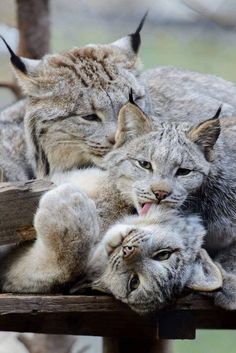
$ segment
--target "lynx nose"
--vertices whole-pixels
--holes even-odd
[[[123,258],[127,258],[131,256],[134,252],[135,248],[134,246],[123,246]]]
[[[164,199],[171,194],[169,193],[171,192],[169,192],[162,190],[153,190],[153,192],[155,195],[158,201],[162,201]]]

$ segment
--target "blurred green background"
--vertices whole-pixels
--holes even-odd
[[[140,53],[144,69],[162,65],[170,65],[220,76],[228,80],[236,81],[236,35],[235,31],[236,19],[236,0],[207,0],[186,1],[190,7],[185,5],[182,0],[144,0],[138,2],[135,0],[78,0],[51,0],[51,51],[56,52],[65,50],[75,46],[82,46],[89,43],[105,43],[113,41],[135,30],[140,19],[148,7],[149,15],[142,32],[142,45]],[[173,343],[175,353],[232,353],[236,353],[236,333],[232,331],[209,331],[198,330],[197,339],[193,341],[177,341]],[[17,46],[17,37],[15,9],[14,0],[0,1],[0,31],[15,49]],[[12,74],[8,56],[5,48],[0,42],[0,81],[11,80]],[[82,342],[86,342],[92,346],[85,352],[92,353],[99,353],[101,349],[101,342],[99,338],[89,341],[89,338],[83,338]],[[4,107],[15,99],[9,91],[1,89],[0,108]],[[191,9],[193,2],[197,11]]]
[[[75,46],[82,46],[89,43],[105,43],[110,42],[135,30],[140,19],[148,7],[149,14],[142,32],[142,45],[140,53],[144,68],[148,68],[163,65],[170,65],[220,76],[228,80],[236,81],[235,59],[236,55],[236,35],[235,31],[236,19],[236,0],[230,0],[149,0],[131,1],[121,0],[51,0],[51,52],[59,52]],[[0,1],[0,33],[3,34],[13,48],[17,49],[17,31],[12,27],[16,26],[15,5],[14,0],[9,0],[6,2]],[[4,45],[0,43],[0,81],[9,80],[12,74],[8,56]],[[208,12],[198,12],[191,9],[192,4],[198,9],[197,3],[207,3],[209,7],[208,11],[218,15],[221,20],[212,20]],[[0,108],[10,103],[14,98],[8,91],[2,89],[0,97]],[[7,23],[8,27],[2,27],[2,25]]]
[[[236,335],[235,331],[218,330],[198,330],[195,341],[185,340],[177,340],[173,342],[173,347],[174,353],[224,353],[222,352],[229,353],[236,353]]]

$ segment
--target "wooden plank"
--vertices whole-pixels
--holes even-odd
[[[153,315],[145,316],[140,316],[136,313],[132,311],[125,305],[111,297],[107,296],[93,296],[85,295],[81,296],[51,295],[24,295],[0,294],[0,331],[11,331],[45,333],[60,334],[92,335],[122,338],[123,337],[152,340],[159,338],[166,339],[193,339],[195,330],[199,328],[209,329],[236,329],[236,318],[235,311],[227,311],[214,307],[210,298],[192,295],[180,299],[170,307]]]
[[[39,313],[68,312],[114,312],[112,313],[120,312],[133,313],[129,307],[111,296],[101,295],[32,295],[0,294],[0,315],[12,313],[33,313],[41,312]],[[200,311],[217,312],[215,311],[228,312],[215,307],[211,299],[210,298],[198,295],[190,295],[183,298],[179,299],[165,310],[161,311],[163,313],[172,311],[189,311],[196,312]]]
[[[193,311],[183,310],[171,310],[167,311],[162,311],[158,318],[158,337],[164,339],[183,339],[181,338],[190,339],[195,339],[196,331],[196,319],[195,315]]]
[[[156,338],[157,326],[156,322],[149,317],[143,318],[138,317],[134,314],[127,316],[125,312],[112,313],[107,312],[99,313],[88,312],[74,313],[52,313],[44,314],[40,313],[36,314],[12,314],[0,316],[0,331],[28,332],[52,334],[89,335],[87,336],[130,337],[132,338],[141,337],[148,339],[152,339]]]
[[[128,306],[110,296],[102,295],[94,296],[96,295],[34,295],[0,294],[0,315],[8,313],[25,313],[38,312],[42,313],[65,312],[127,312],[125,313],[133,312]],[[190,295],[176,301],[173,305],[168,307],[169,308],[160,312],[180,311],[214,311],[221,310],[214,306],[210,298],[196,295]]]
[[[124,312],[128,313],[129,312],[133,313],[126,305],[116,300],[110,296],[95,296],[83,295],[79,296],[73,295],[74,296],[66,295],[26,295],[4,294],[0,294],[0,315],[3,315],[13,313],[51,313],[58,312],[56,313],[72,312],[77,313],[86,312],[96,312],[100,313],[105,312]]]
[[[125,305],[108,296],[62,296],[16,295],[0,294],[0,331],[12,331],[59,334],[92,335],[100,336],[131,337],[143,336],[149,338],[156,337],[157,327],[157,320],[153,317],[144,317],[140,319],[139,315],[132,311]]]
[[[25,183],[0,183],[0,245],[3,245],[13,243],[17,243],[21,241],[28,240],[35,238],[35,231],[33,227],[33,218],[38,205],[39,200],[42,194],[53,187],[53,183],[43,180],[36,180],[32,181],[29,181]]]

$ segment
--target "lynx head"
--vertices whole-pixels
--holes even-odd
[[[203,235],[205,231],[198,217],[194,216],[182,217],[174,210],[165,211],[153,204],[148,216],[130,217],[120,224],[113,226],[103,238],[104,254],[107,258],[107,262],[104,273],[93,283],[93,287],[112,294],[118,299],[126,303],[134,310],[142,314],[152,312],[163,307],[176,297],[187,287],[195,291],[210,291],[220,288],[222,284],[222,277],[220,271],[207,254],[205,250],[201,248]]]
[[[153,128],[150,120],[138,106],[129,101],[125,106],[121,108],[119,115],[119,124],[116,136],[116,142],[115,149],[106,156],[104,165],[109,167],[107,167],[112,177],[116,182],[118,188],[128,202],[136,207],[137,211],[141,214],[146,213],[153,202],[168,207],[179,207],[183,205],[188,196],[199,190],[210,173],[212,162],[214,158],[214,145],[220,133],[220,123],[218,118],[220,113],[220,108],[213,118],[205,121],[197,126],[192,127],[186,123],[181,124],[164,122],[157,125]]]
[[[76,48],[59,55],[47,55],[41,60],[31,60],[17,57],[8,46],[16,76],[21,87],[28,98],[27,109],[25,120],[26,136],[30,158],[34,163],[38,177],[47,175],[56,171],[68,170],[74,167],[94,164],[99,165],[102,158],[111,148],[114,143],[114,136],[117,126],[118,111],[127,100],[131,86],[136,99],[145,109],[145,90],[138,82],[136,75],[138,60],[138,51],[140,44],[140,31],[146,16],[144,16],[136,32],[110,44],[104,45],[91,45],[81,48]]]

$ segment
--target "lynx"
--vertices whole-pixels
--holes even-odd
[[[29,164],[26,157],[26,148],[24,138],[24,133],[22,117],[25,111],[25,103],[23,100],[16,103],[1,113],[0,118],[0,182],[7,181],[24,181],[30,179],[32,176],[32,169]]]
[[[114,136],[117,126],[117,117],[119,109],[128,99],[129,92],[132,87],[135,99],[145,109],[145,88],[139,84],[137,77],[139,62],[137,54],[140,44],[140,33],[146,14],[134,34],[129,35],[110,44],[102,45],[91,45],[81,48],[76,48],[61,54],[53,55],[47,55],[41,60],[33,60],[17,57],[5,41],[11,55],[11,59],[18,82],[27,97],[25,117],[25,134],[29,159],[38,178],[52,175],[56,171],[66,171],[74,168],[100,164],[103,156],[110,151],[114,143]]]
[[[138,210],[135,191],[138,184],[152,185],[144,157],[147,152],[155,158],[155,136],[158,132],[150,132],[151,122],[134,103],[128,103],[120,110],[118,131],[116,135],[116,143],[114,151],[109,154],[105,163],[108,167],[108,171],[96,169],[91,169],[55,174],[53,179],[58,185],[68,182],[45,194],[40,202],[39,208],[35,218],[35,227],[37,231],[37,240],[26,248],[14,250],[3,259],[2,286],[3,291],[22,292],[48,292],[66,283],[71,283],[79,277],[81,282],[87,282],[95,288],[99,288],[114,295],[140,313],[152,311],[164,306],[181,293],[186,286],[194,290],[211,291],[221,287],[222,279],[220,271],[201,247],[205,231],[200,219],[194,215],[183,216],[179,211],[160,207],[157,201],[147,207],[145,203],[139,215],[124,217],[131,214],[135,206]]]
[[[111,150],[114,142],[114,134],[117,128],[117,117],[119,109],[127,101],[130,88],[133,89],[135,100],[147,114],[153,113],[157,120],[161,119],[183,121],[190,121],[196,123],[210,115],[217,105],[224,103],[222,117],[230,117],[236,114],[236,88],[234,84],[217,77],[178,69],[170,67],[162,67],[150,70],[138,75],[139,60],[137,55],[140,43],[140,33],[145,17],[144,16],[136,32],[111,44],[103,45],[92,45],[82,48],[77,48],[58,55],[47,55],[40,61],[29,60],[17,57],[8,46],[16,76],[24,92],[28,98],[25,102],[25,129],[28,159],[37,177],[51,176],[57,171],[64,171],[79,167],[94,165],[100,165],[103,156]],[[18,173],[21,179],[25,179],[12,165],[6,170],[5,174],[12,173],[5,180],[15,180]],[[8,151],[0,154],[1,160],[7,160]],[[10,110],[15,110],[15,114],[19,114],[17,105]],[[26,143],[22,137],[22,146]]]
[[[214,110],[223,103],[221,118],[236,116],[236,88],[235,83],[227,81],[219,77],[177,68],[164,66],[144,71],[140,77],[140,81],[146,88],[147,94],[152,104],[152,113],[158,121],[159,119],[168,121],[185,122],[196,124],[204,120],[211,115]]]
[[[204,239],[204,246],[214,259],[222,265],[221,269],[224,281],[223,290],[215,295],[215,302],[222,307],[234,309],[236,305],[235,235],[235,201],[236,193],[234,156],[235,152],[235,118],[219,120],[221,108],[219,108],[214,117],[194,126],[188,123],[179,123],[159,122],[157,125],[155,117],[150,120],[140,110],[132,104],[121,109],[119,126],[116,136],[116,143],[114,151],[109,153],[104,159],[104,163],[112,179],[128,204],[134,206],[141,216],[148,214],[150,208],[154,203],[167,210],[171,208],[179,209],[184,214],[196,214],[200,216],[207,231],[207,235]]]

